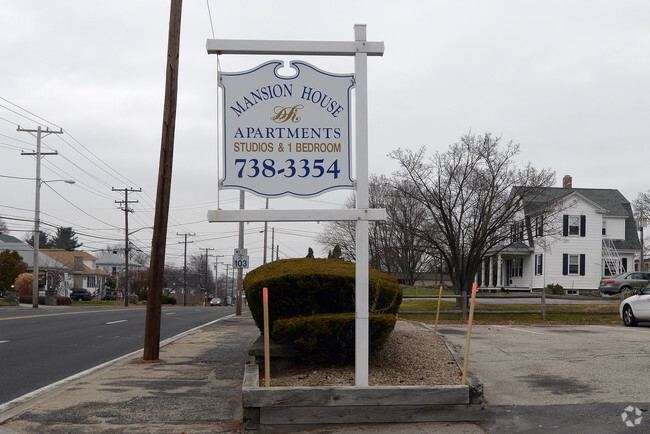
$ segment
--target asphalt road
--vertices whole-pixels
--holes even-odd
[[[490,418],[480,425],[489,432],[555,432],[562,433],[585,432],[593,433],[650,432],[650,384],[647,373],[650,362],[650,324],[633,328],[621,326],[575,326],[477,325],[473,326],[470,347],[469,368],[483,383]],[[464,354],[467,331],[466,326],[440,325],[438,331],[454,345],[460,354]],[[634,426],[628,427],[623,419],[625,411]]]
[[[6,402],[45,386],[142,348],[144,343],[144,333],[146,309],[142,307],[100,307],[70,307],[44,308],[26,310],[6,309],[0,312],[0,405]],[[162,309],[161,324],[161,341],[185,331],[235,312],[233,306],[225,307],[166,307]]]

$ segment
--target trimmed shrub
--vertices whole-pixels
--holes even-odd
[[[161,297],[161,303],[164,304],[169,304],[173,305],[177,304],[177,300],[174,298],[163,294]]]
[[[33,292],[33,273],[22,273],[18,275],[14,283],[14,289],[20,292],[21,297],[26,296],[30,297]]]
[[[71,298],[67,297],[58,296],[57,298],[56,296],[56,305],[59,306],[68,306],[72,304]]]
[[[337,313],[279,319],[275,323],[271,336],[277,342],[281,343],[292,344],[304,359],[322,362],[343,364],[354,360],[355,342],[355,313]],[[396,316],[391,314],[371,314],[369,322],[370,332],[370,352],[374,353],[381,348],[392,331],[396,322]]]
[[[355,280],[355,263],[339,260],[307,258],[274,261],[257,268],[246,275],[243,285],[252,315],[259,329],[263,331],[263,317],[262,292],[264,287],[269,288],[269,317],[271,332],[275,323],[278,319],[337,313],[354,312]],[[370,268],[369,279],[369,313],[384,313],[396,315],[402,300],[402,289],[395,278]]]
[[[27,296],[21,295],[18,301],[22,304],[32,304],[33,300],[31,295]],[[41,305],[45,305],[45,297],[43,296],[39,296],[38,299],[38,304]]]

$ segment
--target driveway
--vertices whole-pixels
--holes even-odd
[[[530,430],[565,432],[633,432],[638,429],[642,432],[650,432],[650,383],[647,375],[650,364],[650,326],[627,328],[621,326],[524,326],[475,325],[473,329],[470,348],[469,367],[484,384],[486,401],[490,410],[490,420],[481,425],[490,432],[524,432]],[[460,353],[464,354],[467,326],[441,325],[438,330]],[[639,425],[629,428],[624,423],[622,414],[629,405],[643,410]],[[638,421],[638,415],[631,419],[631,415],[626,420]]]

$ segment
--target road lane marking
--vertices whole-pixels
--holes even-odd
[[[168,312],[170,313],[165,313],[165,315],[173,315],[177,313],[175,312]]]
[[[7,320],[21,319],[32,318],[53,316],[70,315],[83,314],[94,313],[109,312],[120,311],[124,311],[124,307],[120,309],[102,309],[86,311],[58,313],[50,314],[43,314],[20,316],[10,317],[4,318],[0,318],[0,321]],[[129,308],[132,309],[138,309],[142,310],[145,308]]]
[[[113,321],[105,323],[106,324],[108,325],[115,324],[123,322],[127,322],[129,320],[116,320],[118,321]]]
[[[8,340],[2,340],[1,339],[0,344],[11,342]]]
[[[30,405],[30,401],[43,395],[57,388],[71,383],[91,374],[99,371],[112,365],[143,354],[144,348],[140,349],[116,358],[112,360],[83,371],[31,392],[7,402],[0,404],[0,424],[12,417],[27,410],[18,408],[24,404],[31,409],[37,402]],[[159,345],[160,348],[184,337],[188,335],[196,332],[203,328],[221,321],[227,320],[235,316],[235,314],[231,314],[198,326],[161,341]]]
[[[505,328],[509,330],[512,330],[524,332],[535,334],[543,334],[545,333],[533,331],[529,330],[521,329],[512,327],[495,325],[494,327],[503,328]]]

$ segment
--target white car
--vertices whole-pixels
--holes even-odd
[[[620,316],[623,320],[625,326],[636,326],[639,322],[646,321],[650,322],[650,284],[635,292],[635,294],[623,300],[620,305],[619,312]]]

